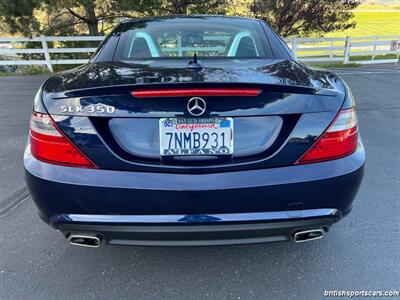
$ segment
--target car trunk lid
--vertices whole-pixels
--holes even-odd
[[[53,77],[46,83],[43,95],[44,104],[59,126],[79,148],[101,168],[177,172],[212,172],[275,166],[292,164],[310,146],[331,122],[343,103],[344,93],[340,80],[329,72],[310,69],[293,61],[261,60],[238,61],[234,60],[229,63],[218,61],[203,63],[204,68],[200,70],[189,70],[179,61],[173,61],[170,67],[166,68],[166,62],[156,62],[144,64],[105,63],[91,64],[68,73]],[[230,156],[206,156],[160,157],[159,122],[160,118],[194,118],[186,108],[191,96],[178,96],[135,97],[133,92],[179,90],[186,89],[199,90],[204,89],[255,89],[261,92],[256,95],[228,96],[210,95],[202,96],[208,107],[201,118],[232,118],[234,122],[234,153]]]

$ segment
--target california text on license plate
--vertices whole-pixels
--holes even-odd
[[[165,156],[190,155],[233,155],[233,119],[228,117],[213,117],[211,118],[163,118],[159,120],[160,144],[160,155]]]

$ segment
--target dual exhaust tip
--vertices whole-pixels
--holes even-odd
[[[92,248],[99,248],[102,241],[102,237],[98,235],[86,234],[77,234],[71,233],[68,238],[70,244],[73,245]],[[326,230],[322,228],[316,228],[318,229],[313,229],[301,231],[294,232],[293,238],[294,242],[298,243],[316,240],[323,238],[326,234]]]

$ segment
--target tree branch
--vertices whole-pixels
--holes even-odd
[[[75,12],[70,8],[66,8],[69,13],[75,17],[86,23],[90,21],[91,20],[89,20],[86,18],[80,15]]]

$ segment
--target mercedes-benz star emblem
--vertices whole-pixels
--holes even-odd
[[[198,97],[194,97],[190,99],[187,104],[187,109],[190,114],[194,116],[199,116],[203,114],[206,110],[206,103],[202,98]]]

